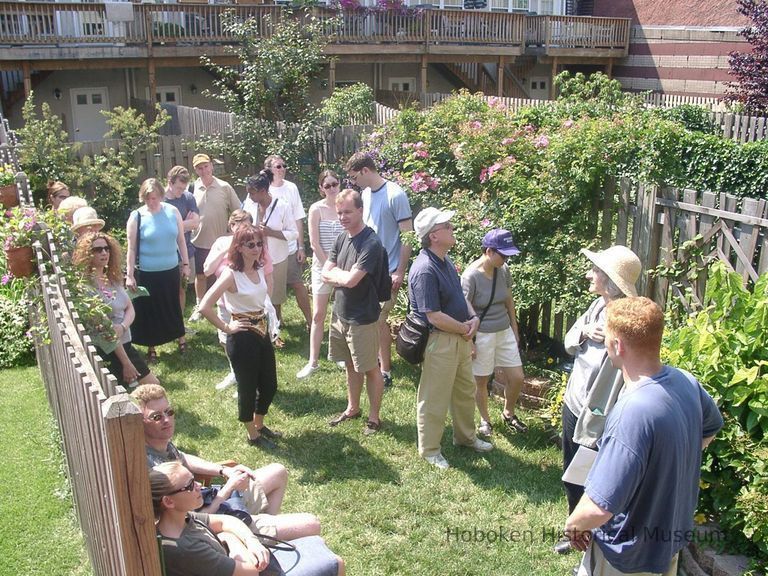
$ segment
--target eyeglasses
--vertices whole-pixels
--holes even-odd
[[[349,172],[348,173],[348,177],[352,182],[356,182],[359,176],[359,173]]]
[[[449,230],[453,231],[454,227],[451,223],[446,223],[443,225],[439,225],[435,227],[430,231],[432,232],[436,232],[442,230]]]
[[[52,197],[54,199],[62,199],[62,200],[67,198],[70,197],[70,194],[66,193],[60,193],[56,194],[53,194]]]
[[[95,254],[103,252],[107,253],[111,252],[111,249],[109,245],[105,245],[107,246],[92,246],[91,249],[91,253]]]
[[[334,182],[332,183],[324,184],[322,187],[327,190],[333,188],[339,187],[340,183],[338,182]]]
[[[283,169],[287,167],[286,165],[282,164],[276,164],[272,166],[272,168],[277,169]]]
[[[195,488],[196,484],[194,477],[193,477],[188,484],[184,486],[184,487],[171,492],[167,495],[174,495],[183,492],[193,492]]]
[[[156,423],[162,421],[164,417],[170,418],[175,415],[175,410],[170,407],[160,412],[155,412],[147,416],[147,420],[149,420]]]
[[[250,241],[243,244],[243,245],[249,249],[252,249],[256,247],[262,247],[263,245],[263,241]]]

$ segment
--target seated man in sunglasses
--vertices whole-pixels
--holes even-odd
[[[232,467],[219,465],[194,455],[183,453],[173,444],[172,439],[175,429],[175,412],[169,403],[164,387],[155,384],[139,385],[131,394],[138,404],[143,416],[148,469],[168,461],[179,461],[192,473],[224,477],[228,481],[220,488],[203,488],[203,505],[198,511],[236,516],[248,524],[253,532],[286,540],[320,534],[320,523],[316,516],[306,513],[279,514],[287,483],[287,471],[283,465],[275,463],[253,470],[241,464]]]

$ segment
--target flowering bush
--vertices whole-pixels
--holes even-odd
[[[31,246],[34,242],[43,238],[44,233],[38,224],[38,211],[34,208],[15,207],[6,211],[0,227],[0,236],[4,249],[9,249],[27,246]]]
[[[6,186],[10,185],[15,184],[15,172],[12,166],[8,164],[2,164],[0,167],[0,186]]]

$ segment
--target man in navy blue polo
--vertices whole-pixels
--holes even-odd
[[[447,254],[455,243],[451,218],[455,211],[443,211],[430,207],[421,211],[414,221],[415,229],[422,243],[422,249],[411,267],[408,285],[410,304],[414,313],[431,328],[419,383],[417,405],[418,448],[420,456],[438,468],[445,469],[450,466],[442,454],[440,445],[449,406],[452,412],[454,444],[469,447],[481,453],[493,450],[493,445],[477,438],[474,426],[475,386],[472,373],[471,342],[479,326],[479,320],[471,305],[464,296],[455,266]]]

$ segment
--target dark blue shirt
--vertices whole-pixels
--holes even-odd
[[[674,555],[692,539],[693,520],[698,498],[703,438],[714,435],[724,424],[715,402],[690,374],[665,365],[658,374],[637,383],[622,395],[608,415],[596,460],[588,476],[585,488],[586,493],[599,507],[612,513],[613,517],[594,532],[594,538],[608,562],[617,570],[627,573],[643,572],[662,573],[667,570]]]
[[[443,261],[429,249],[422,249],[410,269],[408,280],[408,286],[410,305],[412,310],[421,321],[427,323],[426,313],[440,311],[460,322],[464,322],[470,319],[466,301],[463,293],[459,276],[453,263],[447,256]]]
[[[197,206],[196,201],[193,194],[185,190],[179,198],[170,198],[166,196],[165,202],[174,206],[180,213],[182,221],[186,220],[188,213],[193,212],[199,215],[199,210]],[[195,250],[191,242],[191,231],[186,231],[184,235],[188,253],[188,257],[193,257]]]

